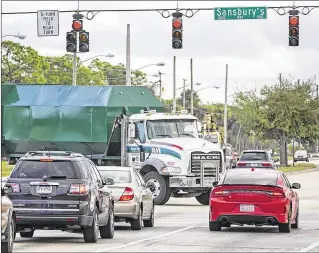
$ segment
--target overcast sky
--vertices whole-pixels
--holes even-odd
[[[145,65],[160,62],[165,62],[165,67],[152,66],[143,70],[149,75],[153,75],[159,70],[164,72],[163,80],[164,92],[163,97],[171,99],[173,92],[173,56],[177,56],[177,88],[182,87],[183,77],[190,81],[190,58],[193,58],[194,68],[194,82],[200,82],[203,87],[211,85],[221,86],[219,90],[211,88],[198,92],[203,102],[223,102],[225,85],[225,64],[229,65],[228,95],[230,100],[233,92],[239,89],[259,88],[265,84],[275,83],[280,72],[285,76],[291,75],[302,80],[315,76],[319,79],[319,8],[314,10],[308,16],[300,15],[300,46],[295,48],[288,46],[288,15],[280,16],[274,11],[269,9],[267,20],[214,20],[214,11],[200,11],[191,18],[184,18],[183,27],[183,50],[172,50],[171,31],[171,18],[163,18],[158,12],[100,12],[91,20],[84,19],[84,29],[90,32],[90,52],[79,55],[83,60],[99,54],[114,53],[116,57],[110,60],[111,64],[125,63],[126,45],[126,25],[131,23],[131,68],[135,69]],[[13,39],[25,45],[31,46],[44,55],[65,55],[65,33],[71,30],[72,18],[72,13],[60,13],[60,36],[54,37],[37,37],[37,14],[19,15],[2,15],[2,35],[19,33],[28,36],[25,40]],[[176,1],[80,1],[80,9],[123,9],[176,8]],[[77,6],[77,1],[2,1],[2,12],[36,11],[41,10],[74,10]],[[261,6],[272,6],[291,5],[293,2],[267,1],[232,2],[220,1],[179,1],[179,8],[195,8]],[[296,5],[319,5],[319,1],[298,1]],[[150,76],[149,81],[155,81],[158,79]],[[178,93],[183,91],[179,88]]]

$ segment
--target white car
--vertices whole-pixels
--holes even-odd
[[[309,157],[310,157],[306,150],[297,150],[294,155],[294,162],[300,161],[304,161],[309,162]]]

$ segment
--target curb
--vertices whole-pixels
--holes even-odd
[[[317,168],[308,169],[295,171],[285,172],[283,172],[284,174],[289,175],[297,174],[308,173],[312,172],[319,171],[319,166],[317,166]]]

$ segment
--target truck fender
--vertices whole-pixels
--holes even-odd
[[[142,163],[142,165],[140,171],[141,174],[143,175],[151,171],[157,171],[160,175],[162,170],[162,169],[166,167],[165,161],[164,163],[161,159],[155,158],[150,158],[146,160]],[[154,170],[154,167],[156,169]]]

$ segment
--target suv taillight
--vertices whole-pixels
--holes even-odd
[[[11,192],[15,193],[19,193],[20,191],[20,189],[19,184],[15,183],[6,183],[7,186],[11,186],[13,189],[13,191]]]
[[[134,192],[132,188],[128,187],[126,187],[122,195],[119,200],[120,201],[128,201],[133,199],[134,197]]]
[[[86,195],[88,192],[88,186],[85,184],[71,184],[69,194],[71,194]]]
[[[246,166],[247,163],[239,162],[238,161],[237,166]]]
[[[262,166],[267,167],[271,167],[273,165],[270,163],[262,163]]]

